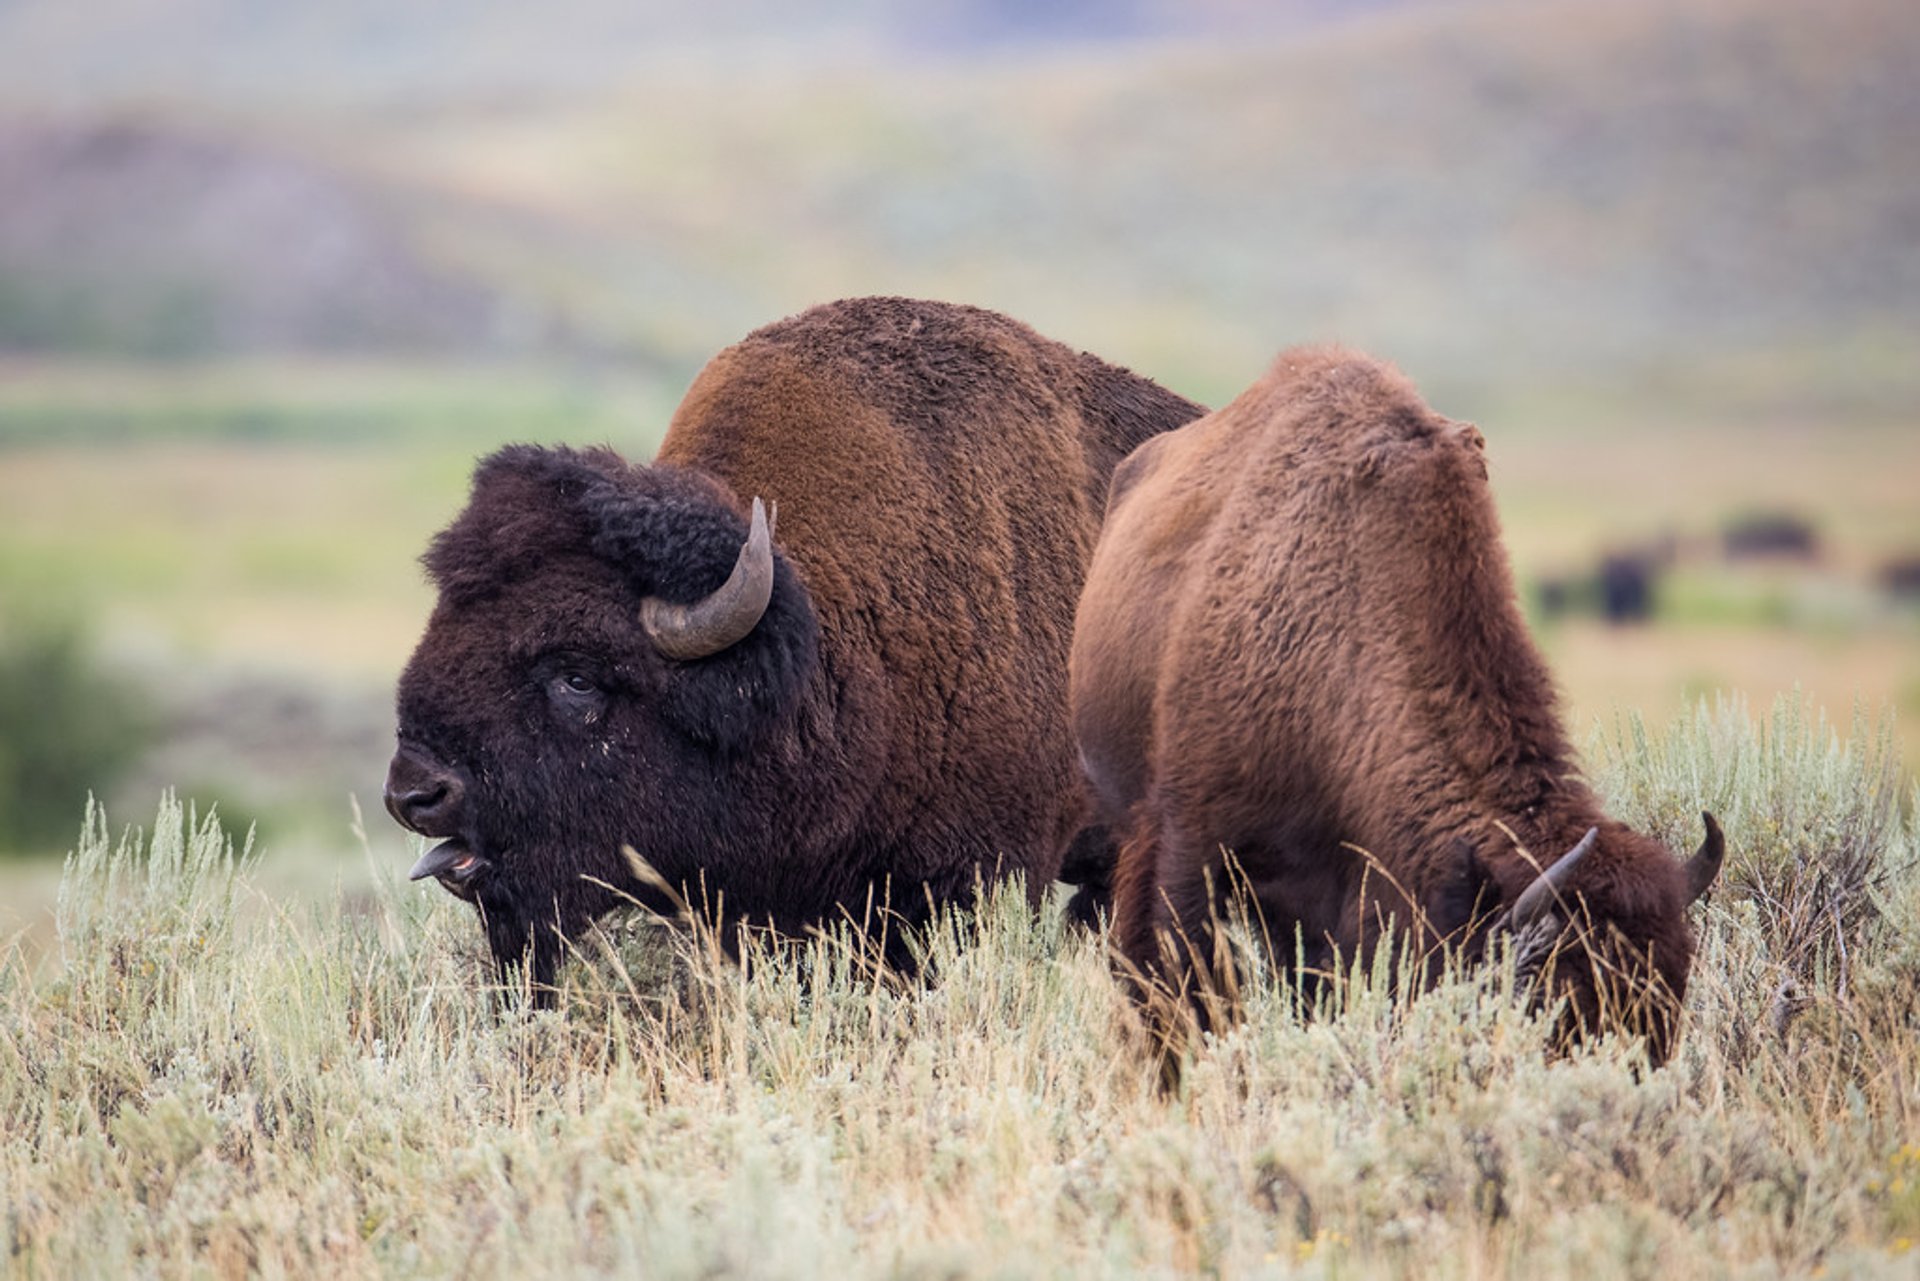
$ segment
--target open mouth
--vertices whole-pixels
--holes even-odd
[[[457,839],[445,841],[426,852],[409,871],[409,879],[415,881],[434,876],[450,893],[465,899],[472,899],[474,881],[492,867],[491,862]]]

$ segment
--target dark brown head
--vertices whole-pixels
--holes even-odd
[[[1676,1045],[1694,944],[1685,909],[1711,886],[1724,859],[1724,840],[1712,815],[1702,813],[1706,838],[1684,867],[1660,844],[1611,821],[1592,829],[1537,877],[1494,924],[1494,933],[1510,939],[1524,981],[1546,980],[1538,995],[1567,998],[1567,1012],[1560,1033],[1563,1043],[1597,1032],[1621,1032],[1644,1038],[1652,1064],[1664,1064]]]
[[[632,467],[611,452],[519,447],[504,449],[478,466],[468,508],[432,544],[424,560],[441,596],[398,687],[398,744],[385,789],[388,809],[402,825],[439,842],[415,865],[414,879],[430,876],[479,909],[497,962],[513,965],[532,947],[537,982],[548,982],[561,939],[629,893],[645,899],[621,850],[629,845],[671,881],[766,837],[768,800],[756,792],[757,758],[793,759],[790,722],[815,663],[816,624],[806,593],[773,543],[767,518],[757,499],[749,516],[720,484],[694,470]]]

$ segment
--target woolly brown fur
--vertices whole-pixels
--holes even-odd
[[[1190,998],[1203,1024],[1220,997],[1212,927],[1231,852],[1269,932],[1290,958],[1297,935],[1309,969],[1368,953],[1389,933],[1434,956],[1441,941],[1477,953],[1490,915],[1513,900],[1551,862],[1597,825],[1600,839],[1572,882],[1575,924],[1556,966],[1558,988],[1572,997],[1569,1026],[1624,1025],[1646,1034],[1656,1062],[1669,1052],[1692,953],[1681,866],[1663,846],[1604,816],[1557,720],[1553,684],[1519,613],[1489,487],[1484,441],[1476,428],[1434,414],[1399,373],[1351,350],[1307,347],[1284,352],[1256,384],[1224,409],[1146,443],[1116,470],[1108,515],[1080,607],[1072,656],[1072,716],[1102,820],[1125,832],[1114,891],[1116,948],[1137,977]]]
[[[547,984],[563,940],[627,894],[660,905],[620,855],[626,845],[696,903],[789,932],[884,901],[911,923],[932,904],[966,900],[979,877],[1023,873],[1034,896],[1053,880],[1087,810],[1066,717],[1066,668],[1073,612],[1115,464],[1145,438],[1198,416],[1201,407],[990,311],[883,297],[832,303],[764,328],[716,356],[692,383],[652,466],[631,465],[610,451],[510,447],[480,465],[469,505],[426,555],[441,598],[399,686],[399,743],[389,787],[426,795],[454,780],[460,810],[415,825],[480,851],[490,868],[471,890],[497,959],[510,966],[532,945],[536,982]],[[710,658],[676,663],[654,650],[638,622],[641,599],[696,600],[725,579],[746,535],[746,504],[757,495],[777,510],[773,602],[747,638]]]

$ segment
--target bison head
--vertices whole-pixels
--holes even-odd
[[[1684,910],[1710,888],[1724,860],[1724,839],[1712,815],[1702,813],[1706,837],[1682,869],[1664,848],[1617,823],[1592,830],[1540,874],[1493,924],[1494,936],[1509,936],[1521,977],[1538,996],[1564,996],[1568,1003],[1559,1038],[1564,1042],[1590,1031],[1617,1030],[1643,1037],[1655,1066],[1668,1059],[1678,1035],[1680,1011],[1693,950]],[[1604,841],[1608,848],[1600,859],[1588,858]]]
[[[548,986],[565,937],[627,895],[651,902],[621,853],[628,846],[671,881],[695,881],[711,859],[764,857],[769,840],[764,762],[795,760],[793,721],[816,651],[816,623],[807,595],[773,542],[759,499],[748,518],[724,486],[696,470],[630,466],[613,453],[516,446],[487,458],[476,471],[469,507],[434,541],[424,559],[440,598],[398,688],[398,746],[387,778],[386,805],[399,823],[438,842],[412,870],[477,906],[495,961],[510,968],[531,954],[536,991]]]

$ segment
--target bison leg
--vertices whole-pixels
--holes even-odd
[[[477,903],[488,942],[502,985],[510,992],[527,986],[534,1009],[552,1009],[556,1003],[555,974],[565,943],[554,922],[531,923],[512,902],[490,901],[483,897]]]
[[[1117,847],[1111,831],[1106,826],[1089,826],[1080,831],[1069,846],[1059,876],[1060,880],[1076,887],[1066,909],[1068,918],[1091,929],[1097,929],[1100,919],[1112,916]]]
[[[1144,816],[1119,851],[1114,887],[1114,939],[1124,980],[1171,1061],[1189,1028],[1202,1032],[1224,1023],[1232,1017],[1233,977],[1222,971],[1217,933],[1220,880],[1224,870],[1218,854],[1171,840],[1158,821]]]

